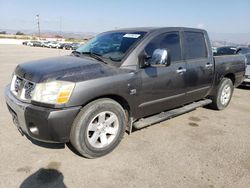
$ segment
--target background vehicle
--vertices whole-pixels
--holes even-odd
[[[212,51],[214,54],[217,53],[217,47],[212,47]]]
[[[38,41],[33,41],[33,46],[36,47],[42,47],[42,42]]]
[[[49,48],[50,47],[49,44],[51,44],[51,41],[47,41],[49,42],[45,42],[43,46]]]
[[[23,64],[16,67],[11,84],[6,87],[5,95],[8,108],[19,131],[35,139],[47,142],[70,142],[81,155],[90,158],[100,157],[112,151],[120,142],[126,130],[131,133],[132,127],[139,129],[184,113],[201,106],[208,105],[214,109],[221,110],[227,107],[231,99],[234,88],[238,86],[244,78],[245,70],[245,57],[241,55],[219,56],[213,57],[210,41],[206,31],[199,29],[172,27],[174,28],[139,28],[119,30],[102,33],[80,47],[69,56],[46,59]]]
[[[237,47],[233,46],[223,46],[225,47],[221,47],[217,48],[217,52],[213,54],[216,56],[227,55],[232,55],[236,53]]]
[[[46,41],[42,42],[42,47],[47,47],[47,43],[48,44],[51,42],[49,41]]]
[[[27,44],[27,46],[33,46],[36,41],[28,41]]]
[[[81,45],[78,43],[67,43],[69,44],[65,44],[64,47],[66,50],[75,50]]]
[[[245,74],[245,78],[241,85],[246,86],[248,86],[249,88],[250,84],[250,53],[246,54],[245,53],[245,57],[247,58],[247,65]]]
[[[64,49],[66,44],[68,43],[59,43],[59,47],[60,49]]]
[[[250,86],[250,48],[248,47],[238,47],[235,53],[238,54],[246,55],[245,56],[247,61],[246,65],[247,63],[246,67],[245,78],[241,85],[244,86]]]
[[[30,41],[25,41],[21,43],[24,45],[28,45],[26,44]]]
[[[53,42],[49,42],[44,45],[45,47],[52,48],[59,48],[60,46],[61,45],[57,42],[55,41],[51,41]]]
[[[238,47],[235,53],[238,54],[250,54],[250,48],[248,47]]]

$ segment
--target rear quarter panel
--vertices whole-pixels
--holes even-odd
[[[227,75],[232,74],[234,75],[235,79],[234,86],[236,87],[240,85],[244,78],[245,71],[246,67],[245,61],[245,57],[241,55],[228,55],[224,56],[216,56],[214,57],[215,65],[215,76],[214,87],[215,87],[220,83],[221,79]]]

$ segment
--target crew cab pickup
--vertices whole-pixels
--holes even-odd
[[[165,28],[136,28],[111,31],[100,34],[74,51],[70,55],[34,61],[18,65],[14,71],[11,83],[6,87],[5,94],[8,109],[13,117],[14,123],[20,132],[30,138],[46,142],[71,143],[80,154],[88,158],[94,158],[102,156],[112,151],[120,142],[126,130],[130,133],[134,130],[142,128],[192,110],[198,107],[206,105],[218,110],[222,110],[229,104],[234,88],[241,84],[244,78],[246,63],[244,56],[236,55],[213,57],[209,38],[206,30],[188,28],[172,27]]]

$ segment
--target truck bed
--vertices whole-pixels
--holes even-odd
[[[236,87],[240,85],[243,80],[238,78],[243,78],[245,73],[245,69],[246,65],[245,56],[236,54],[238,55],[228,55],[218,56],[214,56],[215,66],[215,78],[217,78],[216,81],[219,81],[222,76],[232,73],[234,73],[235,77],[235,82],[234,84]],[[216,86],[219,83],[215,83]]]

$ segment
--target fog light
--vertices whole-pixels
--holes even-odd
[[[30,122],[29,127],[30,132],[36,135],[40,134],[39,133],[39,131],[37,127],[32,123],[31,124]]]

